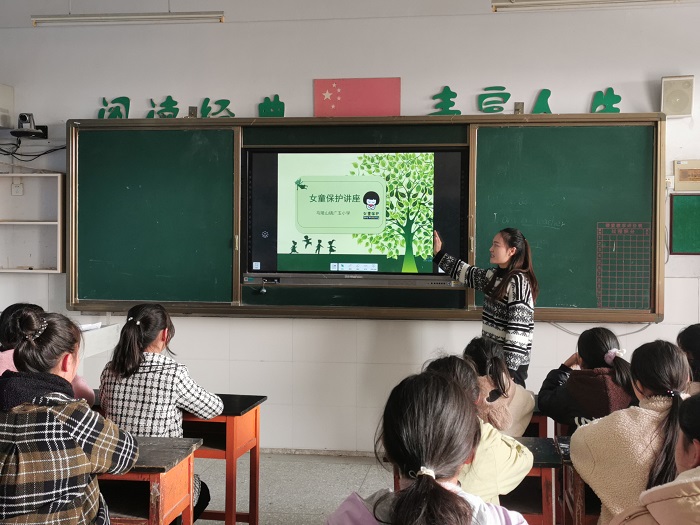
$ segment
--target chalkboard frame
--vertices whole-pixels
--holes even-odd
[[[78,299],[76,258],[77,250],[77,185],[72,174],[77,173],[77,165],[80,130],[115,129],[161,130],[166,129],[232,129],[235,133],[234,155],[235,205],[241,211],[241,154],[245,131],[264,126],[275,126],[283,129],[289,126],[316,126],[353,125],[364,126],[453,124],[468,125],[470,150],[468,191],[469,195],[469,238],[465,240],[471,247],[469,254],[470,263],[474,261],[475,212],[476,200],[476,151],[477,129],[486,126],[541,126],[574,125],[609,126],[634,124],[653,126],[655,135],[654,154],[653,267],[651,287],[653,296],[650,309],[641,311],[633,310],[536,308],[536,321],[609,322],[660,322],[663,318],[663,239],[659,232],[664,232],[663,187],[659,182],[664,160],[665,116],[660,113],[641,114],[524,115],[472,115],[444,117],[303,118],[229,119],[176,119],[72,120],[67,122],[68,140],[67,170],[69,174],[69,185],[67,213],[69,227],[67,305],[68,309],[89,312],[123,312],[133,305],[133,301],[87,301]],[[242,300],[240,237],[241,233],[240,211],[234,218],[234,253],[233,300],[230,304],[179,302],[164,303],[173,314],[183,314],[254,317],[358,318],[401,319],[475,320],[481,318],[481,308],[477,307],[472,290],[464,290],[466,307],[453,309],[413,308],[363,308],[332,306],[304,306],[290,305],[264,306],[245,304]]]

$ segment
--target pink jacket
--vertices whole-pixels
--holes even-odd
[[[91,407],[95,403],[95,396],[94,392],[82,377],[76,375],[72,383],[75,397],[79,399],[85,399]],[[4,351],[0,352],[0,375],[2,375],[6,370],[17,371],[13,359],[14,349]]]

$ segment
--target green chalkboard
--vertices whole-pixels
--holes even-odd
[[[511,227],[520,229],[531,244],[535,269],[541,289],[537,307],[642,310],[652,310],[654,249],[654,201],[655,129],[654,125],[620,125],[616,126],[576,126],[482,127],[477,131],[476,180],[476,266],[487,266],[492,237],[501,229]]]
[[[670,253],[675,254],[700,254],[700,235],[698,226],[700,225],[700,194],[675,194],[671,196],[671,218]]]
[[[233,251],[234,135],[231,129],[109,130],[87,130],[80,130],[77,140],[77,168],[73,174],[77,188],[77,298],[81,300],[191,302],[229,303],[233,300]]]

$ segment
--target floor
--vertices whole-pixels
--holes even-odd
[[[334,511],[343,500],[354,491],[364,497],[382,488],[391,488],[393,476],[372,457],[358,457],[269,453],[260,455],[260,525],[323,525],[327,516]],[[211,459],[196,459],[195,470],[209,487],[211,494],[210,510],[223,510],[225,485],[224,461]],[[248,454],[239,459],[237,506],[243,512],[248,509],[248,489],[249,471]],[[223,522],[199,520],[197,525],[215,525]]]

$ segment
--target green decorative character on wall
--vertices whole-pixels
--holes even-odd
[[[164,101],[158,106],[156,104],[154,100],[150,98],[150,104],[153,109],[149,111],[146,118],[155,118],[157,114],[158,118],[176,118],[179,112],[179,108],[177,108],[178,102],[173,99],[169,94]],[[155,107],[159,107],[162,108],[156,111]]]
[[[549,98],[551,94],[551,90],[547,89],[542,89],[539,94],[533,107],[532,114],[551,114],[552,112],[549,106]]]
[[[386,226],[380,234],[352,234],[358,243],[367,247],[369,252],[377,251],[396,260],[405,247],[402,271],[406,273],[414,273],[418,271],[415,256],[427,259],[432,256],[432,216],[434,199],[433,192],[433,171],[434,153],[387,153],[385,154],[361,155],[350,174],[360,176],[382,176],[386,183]]]
[[[457,93],[451,90],[448,86],[444,86],[443,90],[439,93],[431,97],[434,100],[440,100],[434,107],[439,110],[429,114],[431,115],[462,115],[460,110],[451,109],[456,103],[452,100],[457,97]]]
[[[124,119],[129,117],[130,105],[130,97],[117,97],[108,102],[103,96],[102,101],[103,108],[99,109],[98,116],[99,119]]]
[[[597,91],[594,95],[591,107],[591,113],[619,113],[620,109],[614,106],[621,102],[622,97],[616,94],[615,93],[613,87],[609,87],[604,91]]]
[[[202,118],[219,117],[235,117],[235,113],[228,109],[231,100],[225,99],[220,99],[213,102],[217,107],[215,111],[210,104],[211,99],[207,97],[203,101],[201,107],[201,114]]]
[[[511,94],[505,91],[505,86],[490,86],[483,89],[488,92],[477,96],[477,104],[478,110],[487,113],[499,113],[504,111],[503,105],[510,99]]]
[[[274,94],[272,101],[269,97],[265,97],[263,102],[258,105],[259,117],[265,118],[270,117],[284,117],[285,109],[285,103],[279,99],[279,94]]]

